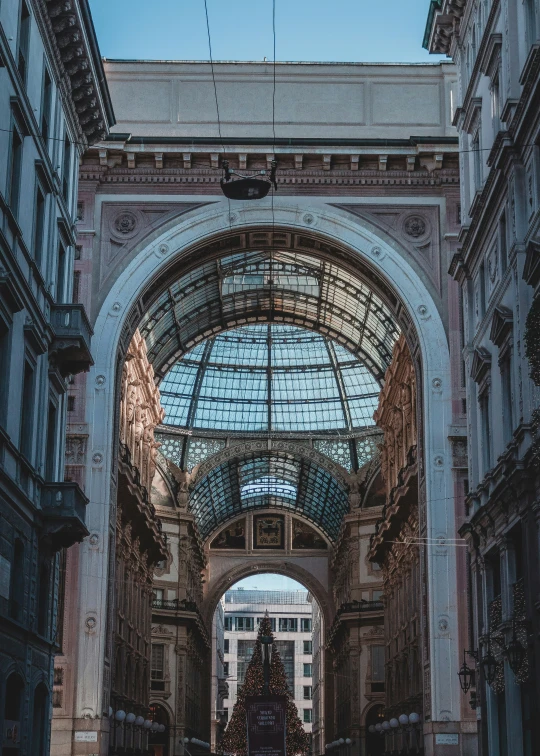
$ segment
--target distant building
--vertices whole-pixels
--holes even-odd
[[[289,685],[294,694],[294,698],[300,718],[306,731],[311,733],[313,717],[312,701],[313,697],[313,640],[312,636],[313,610],[310,594],[306,591],[237,590],[226,591],[224,599],[224,675],[228,684],[228,696],[223,699],[223,711],[226,722],[230,718],[240,688],[244,681],[247,668],[252,657],[259,624],[267,611],[270,618],[277,647],[284,665]]]

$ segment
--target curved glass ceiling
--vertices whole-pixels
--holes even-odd
[[[373,425],[373,414],[377,405],[380,386],[366,366],[346,349],[326,336],[294,326],[273,323],[246,326],[222,333],[196,346],[170,369],[160,384],[161,402],[166,414],[164,424],[194,429],[210,429],[228,432],[296,432],[347,431]]]
[[[249,456],[240,460],[228,461],[210,471],[196,486],[190,497],[190,509],[195,517],[201,535],[204,540],[224,522],[248,510],[274,508],[291,510],[316,524],[333,540],[337,537],[342,519],[348,510],[348,496],[343,486],[328,472],[310,460],[294,458],[291,454],[272,452],[273,453]]]
[[[206,263],[170,284],[143,316],[140,326],[156,376],[162,378],[177,361],[197,344],[218,333],[256,321],[286,323],[311,329],[342,344],[366,364],[377,378],[382,379],[391,359],[392,348],[400,332],[391,311],[370,285],[337,264],[312,255],[272,248],[272,250],[254,250],[231,255]]]

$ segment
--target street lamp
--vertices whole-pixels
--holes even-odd
[[[481,659],[480,663],[482,667],[486,681],[490,687],[495,680],[497,669],[497,662],[491,650],[491,645],[489,642],[487,652]]]
[[[462,691],[466,694],[474,683],[474,670],[469,667],[466,662],[466,652],[464,649],[463,654],[463,664],[458,673],[459,680]]]
[[[505,648],[505,652],[510,666],[514,674],[517,674],[525,658],[526,650],[517,638],[516,631],[516,623],[514,618],[512,621],[512,638],[509,644]]]

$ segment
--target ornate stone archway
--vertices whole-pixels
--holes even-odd
[[[458,667],[457,640],[457,601],[455,553],[447,544],[456,531],[452,492],[451,459],[448,430],[451,419],[449,349],[437,302],[403,255],[346,212],[333,208],[310,207],[308,198],[280,198],[272,208],[269,202],[238,205],[232,218],[227,203],[220,201],[209,207],[187,213],[177,225],[142,248],[112,286],[97,316],[92,346],[95,364],[89,375],[87,415],[91,465],[88,473],[86,490],[90,498],[86,519],[92,536],[81,548],[81,610],[79,618],[79,684],[76,707],[85,716],[100,717],[104,707],[103,692],[107,685],[104,674],[109,553],[109,530],[115,495],[114,480],[116,389],[124,351],[147,305],[174,271],[193,263],[204,242],[216,245],[215,256],[221,254],[216,239],[232,231],[261,228],[302,232],[314,241],[320,255],[340,254],[340,263],[358,271],[388,300],[392,300],[395,316],[416,352],[422,396],[423,473],[425,477],[425,513],[428,536],[439,544],[427,552],[429,655],[424,664],[430,680],[429,714],[432,720],[455,721],[460,719],[458,683],[447,672]],[[92,614],[91,630],[86,620]]]

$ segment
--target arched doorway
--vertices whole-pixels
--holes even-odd
[[[383,756],[385,749],[385,737],[378,731],[373,731],[377,724],[382,725],[384,718],[384,707],[381,705],[375,705],[368,710],[365,719],[365,730],[366,756]]]
[[[302,728],[317,742],[324,742],[324,623],[318,602],[302,583],[277,573],[258,571],[252,575],[230,585],[218,602],[213,617],[213,636],[215,640],[212,656],[213,686],[212,693],[214,729],[212,733],[212,751],[219,751],[221,740],[233,716],[242,717],[243,713],[235,712],[237,697],[245,681],[263,618],[268,617],[275,647],[280,657],[290,694],[294,702]]]
[[[169,311],[170,285],[176,279],[206,265],[208,281],[213,278],[217,259],[235,252],[234,243],[254,251],[267,247],[267,258],[277,245],[294,251],[297,262],[301,251],[321,262],[326,277],[331,263],[350,276],[341,290],[344,294],[341,319],[332,322],[315,311],[309,312],[309,292],[295,290],[282,297],[280,307],[272,297],[264,307],[264,297],[243,297],[244,306],[224,318],[221,310],[214,317],[206,302],[196,329],[186,334],[187,340],[171,349],[169,334],[163,330],[163,343],[156,341],[156,371],[159,377],[189,348],[228,328],[259,319],[264,322],[277,317],[303,327],[325,329],[325,333],[350,348],[357,349],[374,373],[384,371],[384,363],[378,363],[384,339],[374,328],[364,344],[350,334],[350,299],[359,300],[347,287],[355,275],[366,289],[366,302],[370,292],[392,314],[392,322],[405,334],[413,352],[421,390],[424,486],[423,499],[428,505],[425,513],[430,535],[452,536],[454,532],[453,510],[432,503],[447,500],[450,488],[449,451],[444,422],[449,414],[449,389],[448,348],[436,301],[399,253],[339,211],[314,209],[310,214],[298,209],[298,198],[275,207],[273,215],[267,206],[243,211],[235,220],[235,234],[230,234],[230,221],[225,204],[194,214],[181,225],[156,240],[138,256],[111,288],[96,322],[95,348],[96,364],[89,378],[94,390],[88,410],[93,422],[91,444],[94,450],[89,518],[95,530],[105,533],[110,489],[109,481],[118,373],[115,368],[122,363],[122,355],[135,329],[153,305]],[[459,719],[457,688],[442,684],[444,670],[455,667],[456,654],[455,577],[454,552],[442,547],[437,564],[444,562],[444,569],[435,569],[431,550],[428,554],[427,573],[429,588],[428,625],[433,636],[439,638],[438,618],[444,615],[445,643],[431,643],[430,652],[432,718]],[[98,684],[88,686],[88,693],[79,691],[81,709],[99,710],[99,701],[91,699],[100,688]],[[103,658],[103,635],[97,632],[80,652]],[[108,546],[104,542],[102,549],[105,581]],[[301,301],[306,305],[301,313],[289,304]],[[95,588],[105,596],[105,582],[96,581]],[[330,271],[341,287],[344,279]],[[82,570],[87,569],[83,552]],[[374,349],[367,349],[370,339]]]
[[[3,726],[4,730],[2,756],[17,756],[20,752],[22,737],[21,726],[24,684],[22,677],[13,671],[6,679],[4,694],[4,707]]]
[[[148,746],[150,756],[169,756],[170,734],[169,730],[170,722],[169,715],[164,707],[153,702],[150,706],[150,719],[158,725],[157,731],[150,730]],[[173,749],[175,744],[173,742]]]

